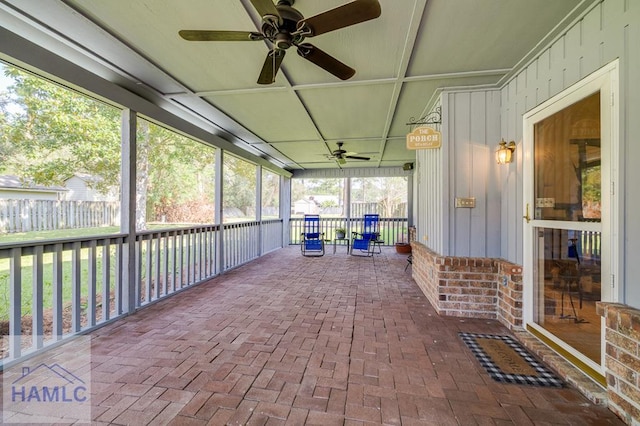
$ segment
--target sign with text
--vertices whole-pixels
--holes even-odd
[[[425,126],[417,128],[406,136],[406,147],[411,150],[424,149],[435,149],[441,147],[441,133],[433,128]]]

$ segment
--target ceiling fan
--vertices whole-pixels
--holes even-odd
[[[281,0],[275,5],[272,0],[249,0],[262,18],[261,32],[216,30],[180,30],[179,35],[184,39],[190,41],[252,41],[267,40],[272,43],[273,49],[268,53],[258,79],[258,84],[272,84],[288,48],[295,45],[299,55],[339,78],[345,81],[355,75],[355,70],[311,44],[303,42],[305,38],[319,35],[376,18],[380,16],[381,10],[378,0],[356,0],[338,7],[308,18],[304,17],[299,11],[292,7],[296,0]]]
[[[334,159],[340,164],[345,164],[347,159],[360,160],[370,160],[370,158],[356,155],[354,155],[358,153],[352,152],[348,152],[341,147],[345,144],[342,142],[337,142],[338,148],[328,155],[328,159]]]

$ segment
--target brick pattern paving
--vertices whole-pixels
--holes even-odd
[[[347,256],[340,252],[317,258],[302,258],[298,247],[290,247],[268,255],[213,280],[158,303],[92,333],[92,392],[93,416],[96,424],[173,425],[354,425],[377,424],[393,425],[558,424],[621,424],[607,408],[593,405],[572,388],[552,389],[495,383],[482,369],[457,335],[458,331],[496,333],[510,333],[496,321],[439,317],[406,271],[406,257],[388,248],[373,258]]]

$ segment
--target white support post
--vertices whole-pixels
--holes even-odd
[[[291,240],[290,230],[291,208],[291,179],[280,175],[279,207],[280,215],[283,224],[282,231],[282,246],[284,247],[288,245]]]
[[[413,174],[408,174],[407,189],[407,224],[410,228],[413,224],[413,210],[414,206],[413,199]]]
[[[344,183],[345,187],[345,192],[344,190],[345,197],[344,201],[345,205],[346,227],[347,235],[351,239],[351,232],[353,231],[352,227],[351,208],[351,188],[352,180],[349,176],[348,178],[346,178]]]
[[[258,256],[262,255],[262,251],[263,234],[264,230],[262,224],[262,166],[258,165],[256,168],[256,220],[258,223],[258,252],[257,250]]]
[[[216,240],[215,248],[216,254],[216,266],[218,274],[224,272],[224,237],[223,214],[223,165],[224,157],[222,149],[216,149],[215,154],[215,163],[216,167],[215,174],[215,198],[214,202],[215,206],[215,211],[214,224],[219,225],[219,231]]]
[[[127,234],[127,244],[123,246],[122,267],[122,283],[123,287],[122,298],[122,311],[129,314],[135,310],[136,302],[135,286],[136,278],[136,259],[135,255],[136,237],[135,221],[136,223],[136,141],[137,117],[135,112],[126,108],[122,113],[121,140],[121,216],[120,232]]]

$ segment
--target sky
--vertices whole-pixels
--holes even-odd
[[[13,83],[13,79],[5,76],[4,73],[6,66],[0,61],[0,94],[6,91],[8,86],[9,86]],[[19,108],[14,104],[10,103],[11,104],[5,105],[7,112],[11,113],[15,113],[19,112]]]
[[[0,65],[0,91],[4,91],[7,87],[9,85],[12,83],[12,79],[5,76],[4,73],[5,67],[1,62]]]

